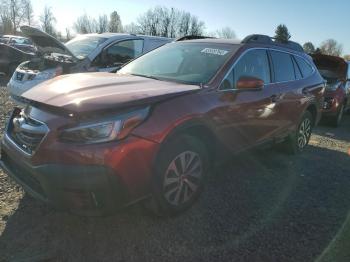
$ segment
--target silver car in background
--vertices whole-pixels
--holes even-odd
[[[113,33],[93,34],[88,34],[80,35],[65,44],[38,29],[27,26],[22,26],[21,30],[24,35],[32,40],[38,49],[37,56],[29,61],[21,63],[17,68],[9,82],[7,87],[12,97],[16,100],[26,91],[40,83],[53,78],[58,75],[83,72],[92,72],[96,71],[109,72],[115,72],[124,64],[141,55],[172,41],[170,38],[146,36],[141,35]]]

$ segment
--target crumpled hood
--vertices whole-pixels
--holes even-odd
[[[41,52],[45,54],[57,53],[62,54],[68,56],[70,56],[72,59],[77,60],[77,59],[66,46],[57,39],[42,31],[36,28],[29,26],[21,26],[20,28],[22,33],[27,37],[31,39]]]
[[[347,72],[348,68],[348,64],[343,58],[335,56],[326,55],[318,53],[311,55],[316,66],[320,71],[325,70],[327,70],[333,73],[334,77],[338,78],[340,80],[344,80],[346,77]]]
[[[67,110],[73,112],[83,112],[100,110],[104,110],[112,108],[120,108],[128,106],[136,106],[147,103],[153,103],[177,95],[192,91],[200,90],[200,86],[182,84],[171,82],[155,80],[142,77],[126,75],[121,75],[109,73],[80,73],[60,76],[42,83],[29,90],[22,95],[23,98],[49,106]]]

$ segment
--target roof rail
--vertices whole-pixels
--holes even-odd
[[[178,38],[174,41],[177,41],[175,42],[188,40],[203,39],[211,39],[216,37],[203,36],[193,35],[188,35],[186,36],[185,36]]]
[[[291,49],[296,51],[303,52],[304,52],[304,50],[300,44],[292,41],[282,42],[279,41],[275,38],[265,35],[255,34],[251,34],[253,35],[249,35],[242,40],[241,43],[252,43],[271,44],[277,46],[278,46]]]

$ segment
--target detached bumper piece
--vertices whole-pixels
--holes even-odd
[[[35,198],[45,202],[60,210],[69,211],[76,214],[89,216],[104,215],[112,213],[123,206],[127,201],[126,194],[117,177],[108,167],[95,165],[87,166],[50,164],[38,166],[25,166],[13,160],[2,150],[1,155],[0,165],[7,174],[23,187],[25,191]]]

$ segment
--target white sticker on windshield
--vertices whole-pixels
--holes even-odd
[[[200,52],[210,54],[219,55],[223,56],[229,52],[230,51],[218,49],[209,48],[205,48]]]

